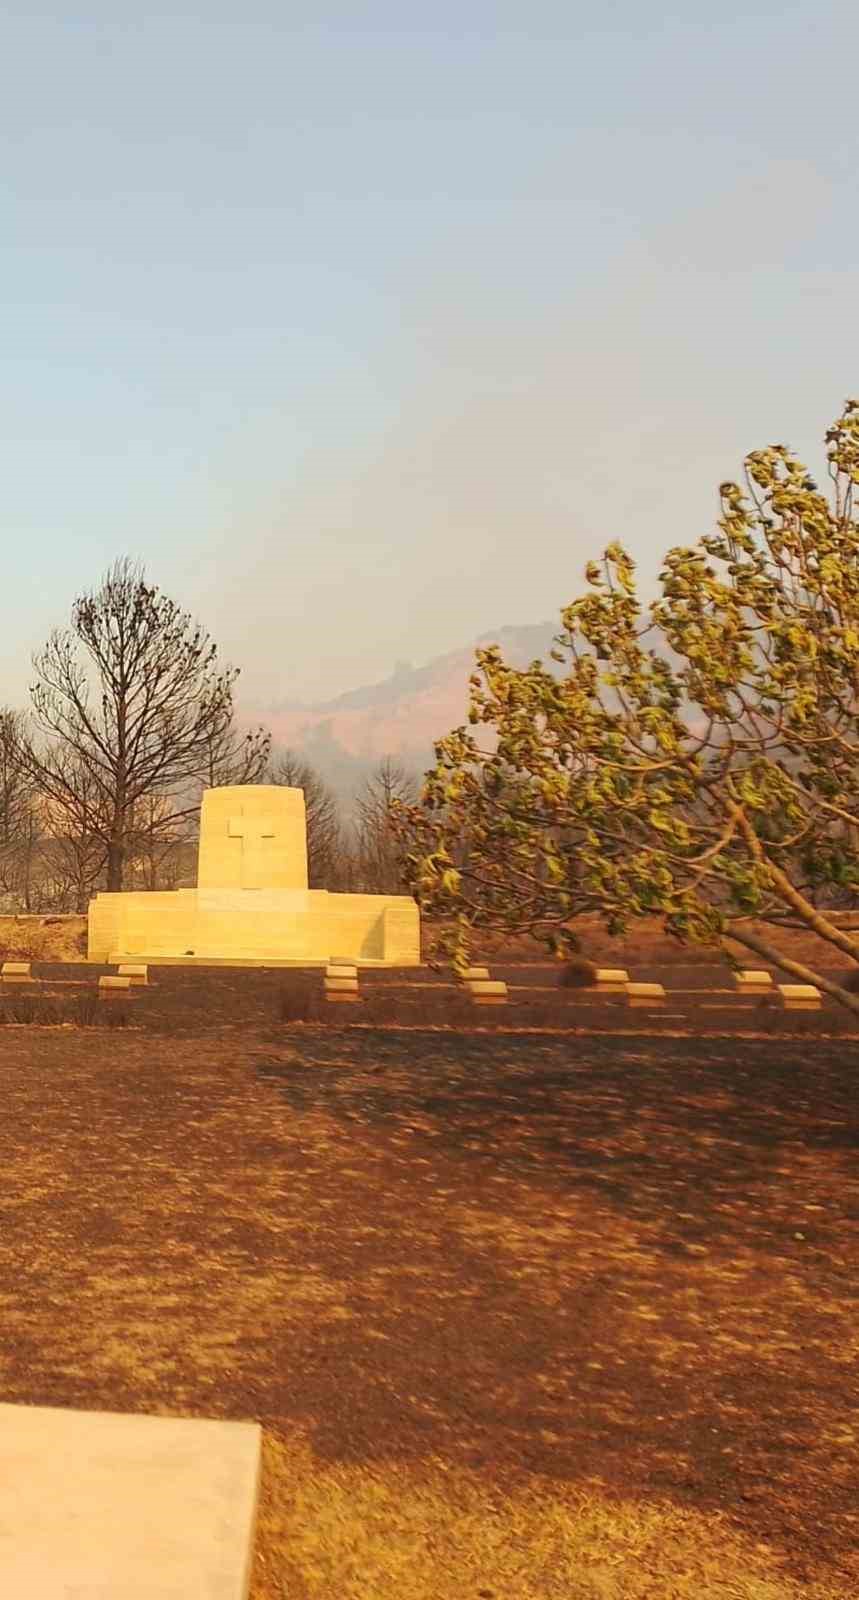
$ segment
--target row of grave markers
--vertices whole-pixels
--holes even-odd
[[[118,967],[118,974],[99,976],[98,987],[99,998],[108,1000],[128,996],[130,989],[148,985],[148,966],[138,964],[123,964]],[[0,985],[5,986],[21,985],[36,987],[43,981],[32,974],[32,962],[4,962],[0,968]]]
[[[358,970],[355,964],[343,961],[332,960],[324,971],[323,990],[325,999],[332,1002],[355,1002],[359,999]],[[506,1003],[508,996],[507,984],[503,982],[490,981],[488,968],[470,968],[463,978],[462,983],[477,1004]]]
[[[761,970],[739,970],[734,973],[734,991],[743,994],[762,994],[775,989],[784,1009],[819,1009],[822,998],[821,992],[816,986],[795,984],[774,985],[771,973]],[[630,982],[627,971],[602,969],[597,971],[596,988],[602,991],[625,991],[629,1005],[635,1007],[665,1004],[666,994],[663,984]]]
[[[784,1009],[819,1009],[822,1001],[821,991],[815,986],[795,984],[774,985],[772,975],[767,971],[741,970],[734,973],[734,992],[745,994],[776,992]],[[657,983],[631,982],[627,971],[622,969],[597,969],[595,981],[591,991],[599,994],[625,993],[629,1007],[652,1009],[664,1005],[667,997],[664,985]],[[491,981],[489,968],[473,966],[466,969],[460,976],[459,983],[477,1005],[506,1004],[508,1000],[508,986],[504,981]],[[324,985],[325,999],[334,1002],[358,1001],[358,970],[355,964],[333,960],[325,970]]]
[[[820,1007],[822,996],[816,986],[782,984],[774,987],[771,974],[767,971],[741,970],[734,973],[735,991],[739,993],[764,993],[775,988],[785,1009],[816,1009]],[[667,998],[664,986],[658,983],[631,982],[625,969],[597,969],[591,993],[625,993],[629,1005],[634,1008],[650,1008],[662,1006]],[[478,1003],[504,1003],[507,999],[506,983],[489,981],[489,969],[485,967],[470,967],[462,974],[461,981]]]
[[[822,998],[820,990],[813,985],[785,984],[774,986],[771,974],[767,971],[741,970],[734,973],[735,991],[739,993],[765,993],[775,988],[785,1009],[819,1009]],[[591,993],[625,993],[629,1005],[634,1008],[654,1008],[666,1003],[666,990],[660,983],[632,983],[625,969],[598,969]],[[353,1002],[359,999],[357,964],[333,959],[324,971],[324,996],[331,1002]],[[491,980],[488,967],[472,966],[460,975],[460,984],[478,1005],[507,1004],[508,988],[505,982]],[[112,999],[127,995],[131,989],[148,985],[148,967],[143,964],[120,964],[116,975],[101,976],[98,981],[99,998]],[[0,967],[0,982],[4,985],[36,985],[41,981],[33,976],[31,962],[7,962]]]

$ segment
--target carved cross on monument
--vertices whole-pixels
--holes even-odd
[[[235,785],[207,789],[202,798],[198,868],[198,891],[286,890],[308,891],[305,802],[301,789],[272,785]]]
[[[265,863],[266,853],[263,841],[275,838],[277,832],[275,819],[264,816],[246,816],[242,814],[228,818],[228,837],[241,839],[241,869],[240,884],[243,889],[262,888],[266,883]]]

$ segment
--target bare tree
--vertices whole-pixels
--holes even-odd
[[[145,580],[143,569],[123,558],[109,570],[99,590],[82,595],[74,602],[70,629],[54,631],[33,664],[38,675],[31,692],[37,735],[21,741],[28,771],[48,802],[72,819],[85,809],[88,834],[99,841],[105,856],[107,889],[120,891],[134,812],[149,796],[167,800],[164,828],[174,827],[176,814],[195,809],[188,801],[189,784],[206,780],[213,750],[223,746],[233,727],[233,689],[238,670],[218,668],[217,650],[207,633],[173,602]],[[80,785],[87,787],[85,805]]]
[[[308,875],[310,887],[332,889],[341,887],[342,860],[344,851],[344,840],[335,797],[318,773],[308,764],[289,750],[278,754],[268,771],[268,781],[281,786],[299,788],[304,791],[307,829]]]
[[[388,895],[406,893],[404,870],[406,848],[392,828],[392,805],[396,801],[410,807],[416,803],[419,785],[415,776],[386,756],[366,780],[356,800],[355,830],[359,880],[362,892]]]
[[[174,806],[171,797],[155,793],[144,796],[135,808],[129,825],[126,870],[128,887],[151,891],[174,888],[187,867],[194,847],[196,807],[189,813]]]
[[[199,775],[203,788],[233,785],[253,784],[264,780],[271,753],[271,733],[260,726],[242,733],[232,720],[221,728],[213,730],[206,743],[205,756]]]
[[[4,707],[0,712],[0,882],[6,893],[17,896],[20,892],[20,876],[23,858],[32,833],[31,820],[33,788],[21,751],[22,714]]]

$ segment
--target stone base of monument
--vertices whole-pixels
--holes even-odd
[[[9,1600],[110,1600],[134,1596],[182,1600],[211,1595],[223,1600],[246,1600],[249,1587],[261,1461],[261,1431],[258,1423],[169,1418],[0,1404],[0,1593]]]

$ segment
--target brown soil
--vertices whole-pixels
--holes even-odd
[[[284,1027],[252,1022],[183,1036],[10,1028],[1,1032],[0,1394],[5,1401],[193,1416],[257,1418],[265,1429],[264,1481],[252,1600],[461,1600],[461,1596],[628,1600],[833,1600],[859,1593],[857,1044],[773,1042],[521,1038]]]

